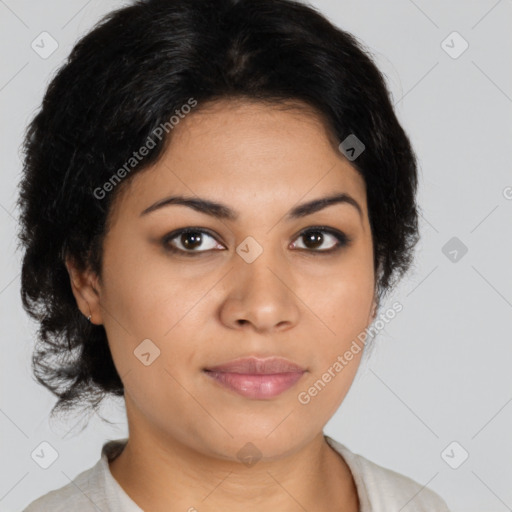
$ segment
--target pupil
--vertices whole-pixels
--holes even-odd
[[[323,237],[322,233],[318,232],[309,232],[305,237],[305,245],[309,248],[313,247],[314,248],[317,246],[321,245],[323,241]]]
[[[182,243],[184,247],[188,249],[192,249],[196,247],[201,245],[201,234],[193,233],[184,233],[182,236]],[[190,243],[188,242],[192,240]]]

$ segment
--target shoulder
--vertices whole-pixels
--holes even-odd
[[[71,510],[82,511],[92,511],[96,512],[101,506],[96,503],[98,498],[96,490],[100,481],[101,469],[99,461],[96,465],[82,472],[70,483],[64,486],[49,492],[33,501],[23,512],[63,512]]]
[[[70,483],[58,489],[51,491],[32,502],[22,512],[67,512],[71,511],[82,512],[98,512],[98,510],[109,510],[105,505],[105,498],[103,478],[103,461],[99,460],[93,467],[82,472]]]
[[[362,510],[377,512],[398,509],[404,512],[450,512],[446,502],[432,490],[408,477],[373,462],[358,454],[354,453],[340,443],[326,436],[328,442],[337,452],[341,454],[352,472],[360,498]]]

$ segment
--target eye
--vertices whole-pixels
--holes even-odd
[[[175,253],[180,253],[188,256],[192,256],[215,249],[219,245],[214,236],[204,229],[194,228],[189,227],[170,233],[163,238],[162,242],[166,250]],[[204,249],[202,250],[197,250],[198,247]],[[204,242],[210,240],[209,244]]]
[[[162,244],[166,250],[173,253],[178,253],[187,256],[196,256],[212,250],[224,250],[225,247],[218,243],[214,235],[203,228],[188,227],[170,233],[162,239]],[[296,240],[304,239],[304,245],[292,243],[292,248],[303,250],[314,253],[327,254],[333,253],[350,244],[351,240],[345,233],[334,229],[321,226],[315,226],[301,232]],[[327,248],[318,249],[327,243]]]
[[[296,248],[302,249],[316,253],[333,253],[348,245],[352,240],[343,232],[330,228],[319,226],[308,228],[308,229],[301,232],[297,240],[303,239],[305,243],[302,247],[295,244],[291,244]],[[318,248],[325,244],[327,244],[327,248],[319,249]]]

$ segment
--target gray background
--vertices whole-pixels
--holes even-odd
[[[326,433],[373,461],[407,475],[443,495],[453,511],[512,511],[512,346],[510,333],[512,326],[512,175],[509,150],[512,133],[511,0],[443,1],[318,0],[312,3],[339,26],[353,33],[368,46],[388,81],[400,120],[410,136],[420,161],[421,238],[414,268],[382,308],[383,312],[397,299],[405,308],[377,336],[375,350],[362,367],[346,400],[326,428]],[[124,4],[118,1],[82,0],[0,0],[0,32],[2,62],[0,73],[2,184],[0,191],[0,235],[2,242],[0,283],[1,360],[0,433],[0,511],[19,511],[37,496],[64,485],[99,459],[102,442],[127,435],[122,401],[108,401],[102,413],[114,423],[111,427],[94,417],[84,431],[78,416],[65,423],[49,423],[48,414],[55,399],[31,378],[30,357],[36,328],[22,309],[20,299],[20,255],[16,251],[17,212],[14,207],[21,167],[19,147],[24,129],[38,107],[49,80],[76,42],[105,13]],[[60,454],[55,463],[45,470],[32,461],[31,452],[45,440]],[[58,42],[58,49],[44,60],[30,46],[44,30]],[[470,45],[465,52],[453,59],[441,44],[455,30]],[[446,463],[441,454],[454,440],[459,444],[444,457],[456,466],[464,449],[470,457],[455,470]],[[452,55],[462,50],[462,39],[447,39]],[[461,243],[469,250],[462,256]],[[449,251],[456,247],[457,259]]]

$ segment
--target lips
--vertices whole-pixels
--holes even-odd
[[[219,365],[206,368],[206,371],[246,374],[276,374],[292,372],[304,372],[305,369],[294,363],[286,359],[277,357],[262,359],[254,357],[247,357],[238,359]]]
[[[296,384],[307,370],[287,359],[275,357],[264,359],[253,357],[239,359],[203,369],[207,376],[223,387],[247,398],[256,399],[268,399],[276,397]]]

